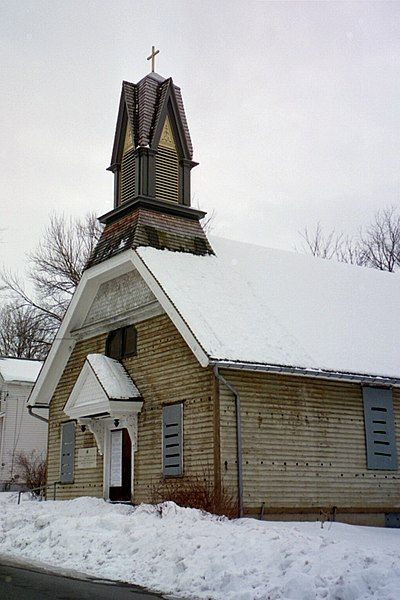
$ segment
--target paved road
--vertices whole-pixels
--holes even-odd
[[[0,565],[0,600],[159,600],[163,596],[156,595],[138,587],[107,581],[101,581],[89,578],[81,579],[73,578],[48,572],[44,570],[6,563],[2,561]]]

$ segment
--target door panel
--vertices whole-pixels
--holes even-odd
[[[132,446],[130,437],[127,429],[111,430],[110,470],[110,482],[114,484],[109,488],[109,497],[111,501],[131,501],[131,488]]]

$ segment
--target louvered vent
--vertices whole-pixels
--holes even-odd
[[[121,166],[120,193],[120,203],[126,202],[134,197],[135,193],[135,164],[134,149],[130,149],[123,157]]]
[[[175,149],[159,146],[156,158],[156,197],[159,199],[175,202],[179,202],[179,162],[177,153]]]

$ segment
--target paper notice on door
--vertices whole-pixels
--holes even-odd
[[[110,475],[110,487],[122,487],[122,435],[123,433],[121,429],[116,431],[111,431]]]

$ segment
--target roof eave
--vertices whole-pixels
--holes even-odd
[[[400,378],[386,376],[335,371],[328,370],[307,368],[292,366],[257,363],[242,361],[235,361],[223,359],[211,358],[210,365],[217,365],[221,368],[226,368],[234,370],[241,370],[265,372],[306,377],[310,377],[340,381],[355,382],[367,385],[400,386]]]

